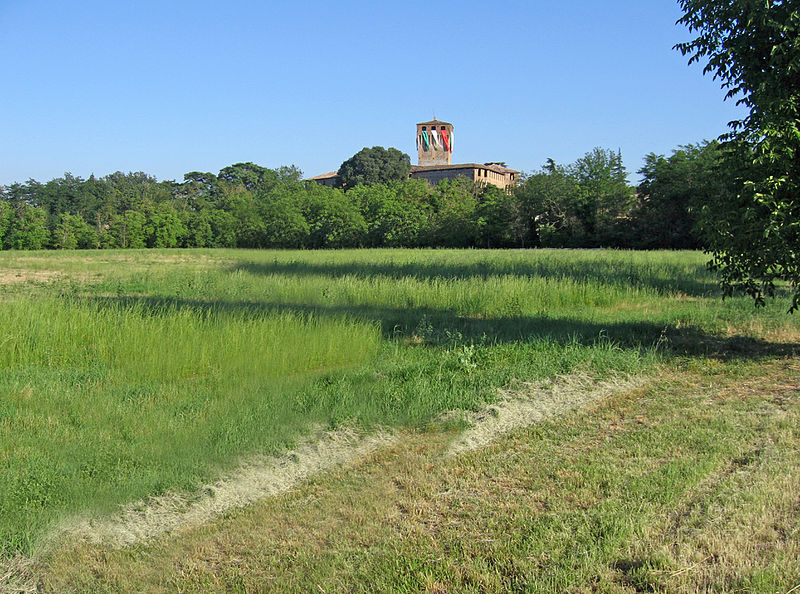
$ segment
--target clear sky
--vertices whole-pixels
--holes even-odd
[[[504,161],[511,167],[527,172],[537,170],[550,156],[560,163],[572,162],[596,146],[621,151],[632,182],[647,152],[669,153],[680,145],[717,137],[742,113],[698,64],[691,66],[672,46],[691,37],[686,29],[674,23],[682,15],[676,0],[444,1],[339,0],[335,2],[290,1],[114,0],[0,0],[0,185],[34,178],[43,182],[68,172],[81,177],[141,170],[162,179],[181,179],[189,170],[212,171],[243,160],[269,167],[296,164],[308,177],[336,169],[341,162],[365,146],[393,146],[410,154],[416,164],[415,123],[436,117],[454,124],[454,163]]]

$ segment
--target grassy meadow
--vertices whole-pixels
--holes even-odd
[[[777,359],[795,354],[800,333],[800,317],[786,315],[789,301],[779,299],[756,311],[748,298],[722,300],[701,253],[543,250],[383,250],[321,251],[144,250],[132,251],[0,252],[0,551],[5,556],[35,553],[50,529],[76,514],[105,513],[118,504],[173,490],[189,490],[212,479],[244,455],[281,452],[316,428],[346,425],[424,428],[443,410],[474,409],[498,397],[498,390],[520,381],[533,382],[576,372],[597,378],[691,367],[698,361],[722,361],[726,366]]]

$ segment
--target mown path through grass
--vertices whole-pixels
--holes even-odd
[[[397,441],[396,436],[384,431],[361,434],[352,429],[343,428],[309,437],[305,443],[280,456],[251,458],[216,482],[205,486],[195,493],[169,493],[159,497],[136,502],[109,517],[93,518],[74,518],[65,522],[49,539],[57,546],[62,539],[74,542],[84,541],[111,547],[130,546],[172,532],[183,532],[243,506],[250,505],[264,498],[281,494],[319,473],[351,462]],[[488,445],[506,433],[580,408],[596,400],[627,390],[645,382],[644,378],[619,377],[599,382],[583,375],[558,378],[540,386],[526,383],[503,393],[497,403],[478,411],[448,411],[437,419],[441,423],[446,419],[469,424],[448,448],[446,455],[451,456]]]

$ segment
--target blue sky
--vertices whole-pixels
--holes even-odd
[[[184,173],[195,170],[215,172],[234,162],[251,161],[268,167],[295,164],[309,176],[336,169],[341,162],[365,146],[396,146],[416,159],[415,124],[435,117],[454,123],[454,162],[503,161],[521,171],[537,170],[549,156],[561,163],[571,162],[597,146],[621,151],[632,182],[646,153],[670,153],[676,146],[719,136],[741,112],[699,65],[690,66],[672,46],[691,37],[687,30],[673,23],[682,15],[675,0],[598,0],[461,2],[417,1],[259,2],[117,1],[0,0],[0,71],[4,83],[0,98],[0,185],[34,178],[42,182],[69,172],[84,177],[120,171],[144,171],[163,179],[182,179]]]

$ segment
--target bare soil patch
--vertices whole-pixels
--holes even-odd
[[[0,270],[0,285],[9,284],[15,284],[33,282],[50,282],[60,279],[64,273],[50,270],[11,269]]]

